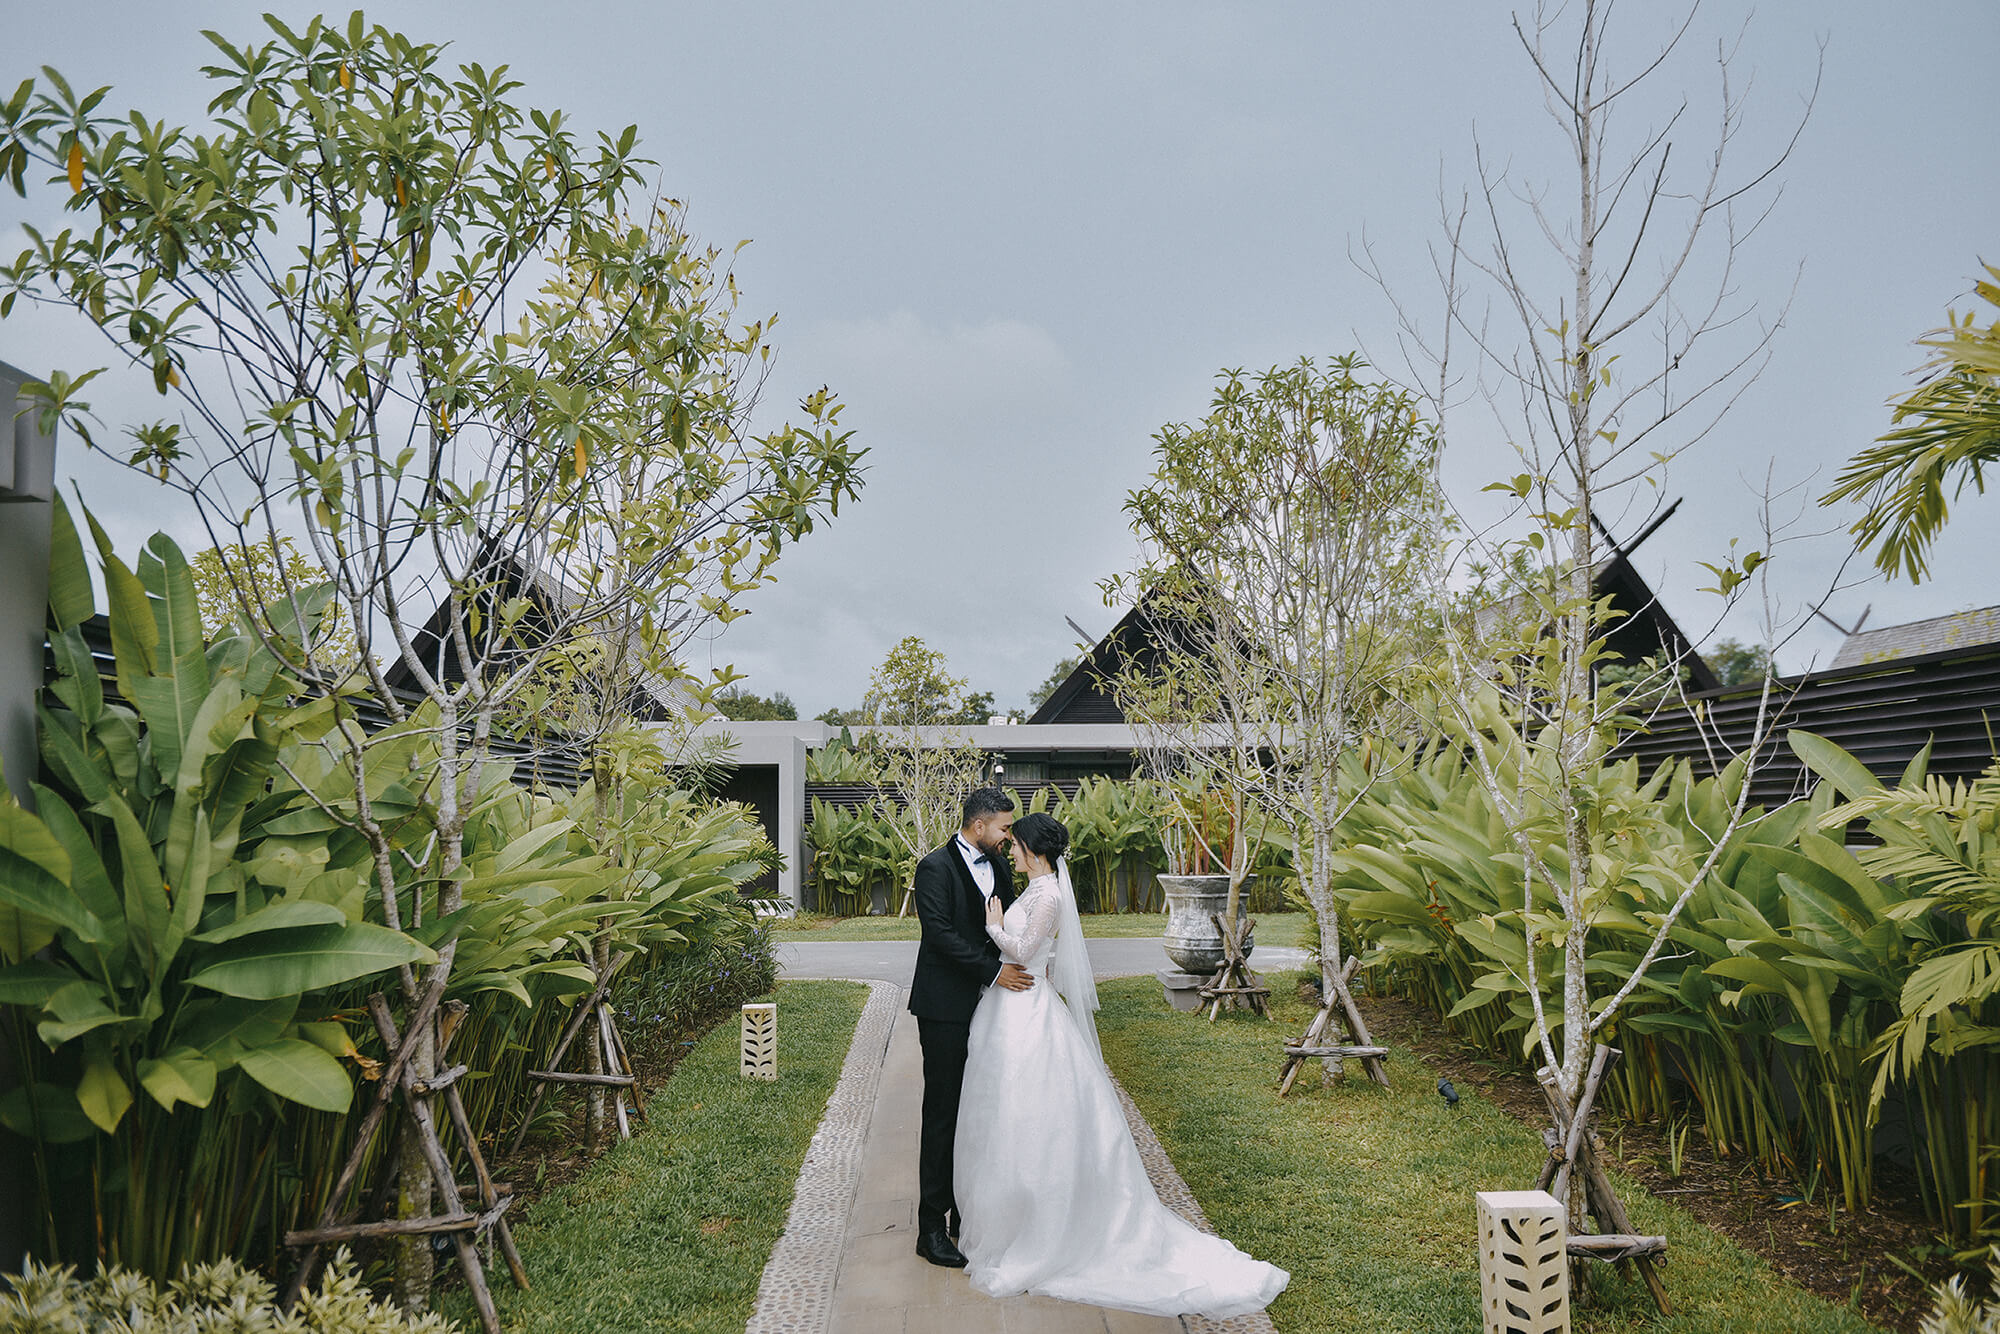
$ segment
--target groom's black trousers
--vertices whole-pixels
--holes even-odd
[[[967,1055],[970,1023],[918,1017],[924,1080],[920,1150],[920,1194],[917,1221],[920,1233],[945,1227],[947,1212],[956,1210],[953,1181],[953,1160],[960,1098]]]

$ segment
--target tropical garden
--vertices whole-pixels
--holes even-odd
[[[456,1313],[498,1328],[489,1275],[534,1270],[507,1230],[525,1143],[610,1144],[653,1100],[686,1137],[644,1136],[668,1183],[744,1174],[742,1215],[786,1195],[859,1004],[837,986],[813,993],[801,1078],[763,1108],[739,1108],[712,1021],[775,984],[771,939],[740,891],[774,863],[755,812],[710,796],[729,756],[696,734],[701,717],[795,714],[689,665],[689,649],[861,488],[863,460],[830,390],[753,430],[771,322],[743,318],[728,258],[689,235],[680,206],[651,197],[635,130],[592,136],[517,100],[518,83],[356,17],[217,45],[210,124],[190,128],[113,114],[50,70],[0,103],[0,172],[19,193],[43,173],[72,218],[0,268],[0,317],[24,301],[74,309],[174,403],[173,418],[130,424],[127,462],[191,504],[216,542],[191,555],[165,535],[122,553],[82,501],[55,505],[40,766],[23,801],[0,801],[0,1027],[19,1079],[0,1099],[0,1124],[31,1146],[34,1257],[1,1314],[149,1310],[169,1329],[282,1300],[297,1328],[441,1327],[431,1294],[448,1271]],[[1140,776],[1016,793],[1070,825],[1078,891],[1097,914],[1157,912],[1160,876],[1225,876],[1230,906],[1296,912],[1318,957],[1298,1000],[1196,1030],[1135,990],[1106,1008],[1106,1052],[1149,1109],[1183,1042],[1204,1060],[1212,1129],[1154,1118],[1192,1177],[1247,1192],[1238,1156],[1358,1153],[1368,1106],[1416,1123],[1407,1069],[1278,1101],[1277,1070],[1343,1008],[1354,1049],[1376,1051],[1361,1015],[1391,996],[1420,1005],[1468,1058],[1536,1080],[1571,1155],[1612,1117],[1746,1164],[1836,1222],[1905,1195],[1954,1262],[1976,1270],[1999,1240],[2000,768],[1938,776],[1928,746],[1888,774],[1784,718],[1766,649],[1750,730],[1650,769],[1620,749],[1686,703],[1682,662],[1616,653],[1601,514],[1701,437],[1672,423],[1732,393],[1765,344],[1727,297],[1687,305],[1673,266],[1646,292],[1625,284],[1652,237],[1548,230],[1579,303],[1553,321],[1462,214],[1445,247],[1521,325],[1505,351],[1448,275],[1445,321],[1518,396],[1519,473],[1491,485],[1503,517],[1474,525],[1439,483],[1461,371],[1412,321],[1408,375],[1345,356],[1218,376],[1208,414],[1155,436],[1155,470],[1125,506],[1142,558],[1103,592],[1159,629],[1113,684],[1140,739]],[[947,837],[984,757],[950,731],[989,709],[914,638],[884,660],[864,711],[871,730],[814,755],[815,778],[869,788],[864,802],[811,807],[805,884],[821,913],[898,915],[915,859]],[[1887,573],[1918,580],[1951,503],[2000,456],[2000,325],[1957,316],[1927,339],[1928,375],[1824,498],[1865,506],[1852,538]],[[1661,205],[1685,232],[1738,238],[1728,211],[1783,163],[1673,188],[1656,141],[1618,167],[1579,151],[1583,209]],[[1521,33],[1558,102],[1575,145],[1597,144],[1604,10],[1587,5],[1580,28]],[[1778,525],[1711,564],[1718,606],[1753,599],[1787,539]],[[96,445],[86,374],[51,373],[33,392],[41,420]],[[1673,379],[1618,359],[1638,322],[1667,307],[1709,312],[1671,325]],[[1313,1193],[1231,1219],[1277,1251],[1322,1201]],[[1751,798],[1773,754],[1797,757],[1811,781],[1789,801]],[[1610,1230],[1580,1172],[1557,1185],[1578,1230]],[[568,1196],[549,1235],[607,1226],[588,1196]],[[1991,1320],[1954,1289],[1930,1329]],[[670,1242],[731,1227],[728,1213],[663,1224]],[[526,760],[560,754],[575,781],[551,784]],[[1507,184],[1480,182],[1496,230]]]
[[[412,1317],[426,1311],[442,1263],[496,1328],[487,1269],[524,1279],[493,1154],[539,1132],[600,1147],[644,1105],[631,1050],[672,1040],[773,982],[770,949],[739,890],[776,858],[752,812],[705,795],[724,758],[689,737],[702,700],[732,683],[683,668],[688,638],[719,622],[860,485],[860,461],[830,391],[809,396],[785,422],[752,430],[770,321],[744,318],[726,257],[686,233],[678,206],[648,194],[636,134],[582,135],[559,113],[523,106],[505,70],[468,66],[360,16],[214,42],[209,122],[189,129],[111,111],[51,69],[0,103],[0,172],[18,192],[45,172],[71,219],[3,266],[0,316],[26,301],[77,311],[173,405],[169,419],[131,424],[127,463],[190,506],[216,545],[191,557],[166,536],[120,553],[85,506],[57,503],[50,563],[50,674],[32,802],[0,806],[0,1000],[18,1083],[0,1099],[0,1123],[32,1145],[32,1253],[167,1284],[189,1266],[247,1263],[299,1294],[338,1249],[333,1294],[353,1290],[348,1247]],[[42,427],[101,448],[83,374],[52,371],[31,393]],[[262,1300],[233,1269],[191,1295]],[[535,776],[553,754],[572,779],[554,787]]]

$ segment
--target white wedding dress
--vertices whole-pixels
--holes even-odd
[[[1066,1300],[1165,1316],[1195,1313],[1221,1318],[1262,1309],[1286,1286],[1289,1274],[1195,1228],[1159,1202],[1143,1166],[1095,1041],[1094,1020],[1085,1006],[1076,1017],[1046,976],[1060,923],[1077,921],[1064,903],[1065,887],[1054,875],[1035,879],[1007,911],[1001,926],[987,929],[1005,957],[1037,975],[1027,992],[987,987],[973,1016],[955,1145],[954,1181],[971,1284],[999,1298],[1029,1292]]]

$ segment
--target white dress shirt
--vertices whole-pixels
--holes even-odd
[[[958,851],[966,863],[983,898],[991,899],[995,886],[994,869],[991,860],[959,834],[954,838]]]

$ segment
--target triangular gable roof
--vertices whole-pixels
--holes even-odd
[[[499,603],[524,594],[536,609],[530,616],[544,625],[549,624],[548,608],[574,609],[583,599],[552,573],[526,562],[517,553],[501,551],[498,537],[489,536],[481,548],[477,562],[498,569],[493,585],[493,600]],[[442,599],[413,640],[413,648],[441,679],[456,682],[464,677],[449,638],[450,602]],[[690,713],[696,701],[682,686],[650,671],[639,675],[638,688],[644,698],[637,712],[642,721],[663,721]],[[420,691],[414,672],[399,656],[384,675],[392,690]]]
[[[1146,662],[1159,657],[1158,638],[1161,620],[1143,598],[1095,645],[1027,722],[1031,724],[1060,723],[1121,723],[1126,721],[1110,684],[1127,660]],[[1613,608],[1624,613],[1607,631],[1607,646],[1630,663],[1661,654],[1689,669],[1688,691],[1716,690],[1722,684],[1623,551],[1598,569],[1593,585],[1598,598],[1609,597]]]
[[[1164,618],[1154,610],[1154,595],[1145,594],[1096,645],[1092,647],[1038,710],[1026,720],[1030,724],[1124,723],[1126,719],[1110,684],[1129,661],[1150,667],[1163,654],[1160,639]]]

